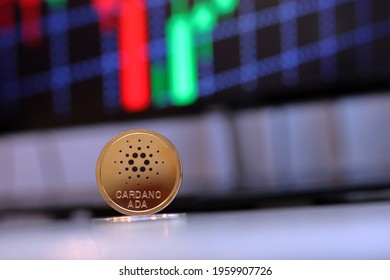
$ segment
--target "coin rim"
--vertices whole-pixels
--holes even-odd
[[[177,150],[173,144],[164,136],[154,131],[149,130],[145,129],[134,129],[130,130],[127,130],[119,134],[114,137],[105,145],[98,158],[96,168],[96,180],[98,187],[99,192],[108,205],[117,211],[123,214],[128,215],[144,215],[153,214],[158,212],[167,207],[173,200],[176,196],[180,188],[182,180],[182,165],[180,157]],[[152,208],[145,210],[135,211],[124,208],[116,204],[110,197],[107,193],[101,179],[101,167],[106,153],[112,144],[125,136],[129,135],[131,134],[149,134],[161,139],[165,144],[169,146],[173,152],[173,157],[176,162],[178,167],[176,173],[176,179],[175,184],[167,198],[162,202],[158,205]]]

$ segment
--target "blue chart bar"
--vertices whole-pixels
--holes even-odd
[[[358,70],[360,74],[365,76],[370,74],[372,71],[373,56],[372,45],[373,31],[370,25],[372,21],[372,15],[371,0],[361,0],[356,2],[355,15],[357,27],[362,27],[362,32],[360,36],[357,36],[356,41],[362,43],[362,44],[357,47],[356,58]]]
[[[281,34],[281,48],[282,50],[281,63],[283,71],[282,72],[282,79],[284,84],[288,86],[292,86],[297,84],[299,80],[299,75],[297,67],[298,67],[299,63],[297,44],[297,14],[296,1],[292,0],[283,0],[280,5]]]
[[[49,37],[50,56],[52,69],[51,74],[51,85],[53,109],[57,117],[60,119],[68,118],[71,112],[71,94],[70,90],[71,78],[71,73],[69,65],[69,46],[68,31],[69,27],[68,18],[68,11],[66,10],[53,10],[50,12],[48,28],[53,35]]]
[[[117,38],[117,34],[114,32],[102,32],[100,41],[103,54],[101,58],[101,62],[103,89],[103,102],[106,113],[110,115],[116,113],[120,110],[119,97],[119,76],[117,70],[119,67],[119,57],[116,51],[118,49]]]
[[[240,16],[238,21],[240,34],[240,60],[242,65],[250,65],[247,67],[241,67],[241,71],[240,75],[241,79],[242,87],[250,91],[258,87],[258,82],[256,78],[259,73],[258,67],[253,62],[257,61],[257,51],[260,46],[261,49],[262,42],[258,47],[257,40],[257,36],[255,27],[257,23],[256,10],[256,0],[248,0],[242,2],[239,7]],[[264,37],[262,40],[263,44],[267,44],[267,41]]]
[[[4,102],[5,107],[7,107],[11,104],[15,105],[15,102],[20,99],[20,84],[18,78],[18,67],[17,63],[18,59],[17,48],[10,48],[5,52],[0,51],[0,94],[1,102]],[[0,42],[6,45],[10,44],[12,41],[16,40],[16,33],[8,33],[4,35],[0,33]]]
[[[330,82],[336,79],[338,74],[337,67],[337,58],[336,54],[339,48],[337,39],[336,34],[336,23],[335,6],[336,2],[335,0],[323,1],[322,0],[318,2],[319,14],[319,33],[321,41],[320,48],[320,52],[321,58],[320,63],[320,67],[321,76],[324,81]]]

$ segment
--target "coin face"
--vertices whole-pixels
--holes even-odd
[[[155,132],[147,130],[129,130],[118,135],[109,141],[103,149],[98,159],[96,169],[96,179],[100,193],[105,200],[111,207],[120,212],[127,215],[140,215],[156,213],[166,207],[175,197],[180,187],[182,179],[182,165],[177,151],[171,142],[163,136]]]

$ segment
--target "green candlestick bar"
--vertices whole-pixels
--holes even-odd
[[[228,14],[233,13],[236,8],[238,4],[239,0],[212,0],[212,2],[218,10],[220,14]]]
[[[67,0],[46,0],[46,3],[52,8],[57,9],[61,9],[65,7],[66,5]]]
[[[197,100],[199,88],[198,81],[198,60],[207,59],[213,60],[212,32],[217,24],[219,16],[233,13],[238,4],[238,0],[219,0],[197,1],[190,11],[187,0],[172,0],[171,5],[172,14],[167,23],[166,29],[167,43],[167,74],[168,84],[167,91],[171,99],[172,106],[184,106],[192,104]],[[152,88],[159,88],[158,83],[159,75],[154,68],[152,75],[152,80],[156,80],[155,84]],[[201,42],[196,41],[201,38]],[[157,99],[155,103],[160,103]]]
[[[158,108],[162,108],[168,105],[169,105],[169,98],[167,94],[167,90],[166,79],[167,81],[166,73],[166,69],[164,63],[160,62],[155,62],[151,67],[151,77],[152,101],[154,106]]]
[[[211,32],[214,28],[217,22],[218,14],[217,16],[216,11],[212,3],[206,2],[201,2],[196,4],[193,8],[191,12],[191,17],[192,25],[196,31],[200,33]]]
[[[169,75],[168,79],[172,104],[176,106],[183,106],[191,104],[196,100],[198,95],[197,74],[197,68],[196,57],[194,47],[194,38],[191,23],[188,19],[186,13],[182,13],[172,16],[167,24],[167,35],[168,69]]]

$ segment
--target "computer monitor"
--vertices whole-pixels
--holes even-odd
[[[0,4],[0,110],[1,132],[58,127],[177,114],[178,118],[183,113],[216,104],[244,108],[249,106],[339,95],[390,86],[390,3],[379,0],[305,0],[301,1],[279,0],[149,0],[3,0]]]

